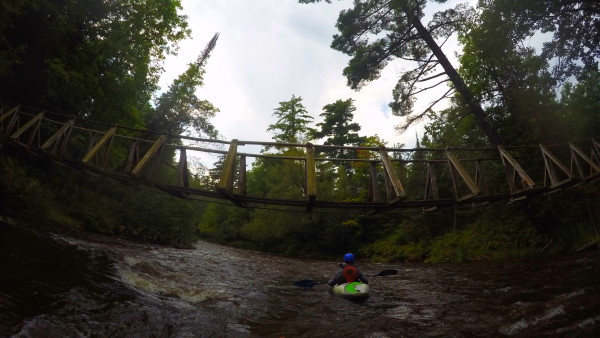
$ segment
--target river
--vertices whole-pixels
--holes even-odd
[[[0,336],[29,337],[351,337],[438,337],[505,336],[526,337],[539,336],[584,337],[600,336],[600,252],[592,251],[572,255],[539,259],[432,264],[382,264],[356,261],[362,271],[371,274],[388,269],[398,269],[398,275],[370,278],[371,296],[360,303],[335,297],[324,283],[309,289],[292,286],[294,281],[303,279],[326,280],[336,271],[338,261],[303,260],[238,249],[205,242],[197,242],[193,249],[180,249],[94,234],[66,235],[29,230],[18,225],[0,221]]]

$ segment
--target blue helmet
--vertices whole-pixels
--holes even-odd
[[[347,263],[354,263],[354,255],[352,253],[349,253],[345,254],[344,258],[344,262]]]

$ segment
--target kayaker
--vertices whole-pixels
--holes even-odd
[[[328,281],[328,284],[331,286],[347,283],[354,282],[360,282],[368,284],[368,280],[366,276],[354,265],[354,255],[351,253],[347,253],[344,257],[344,263],[339,265],[342,269],[337,272],[333,278]]]

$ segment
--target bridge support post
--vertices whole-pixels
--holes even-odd
[[[312,211],[316,200],[317,191],[316,178],[316,173],[315,152],[314,148],[311,143],[307,143],[306,146],[306,187],[307,209],[308,212]]]
[[[50,154],[59,158],[64,158],[66,154],[66,149],[68,142],[70,138],[71,132],[75,122],[75,119],[71,119],[65,123],[41,146],[41,150],[48,150],[51,146]]]
[[[246,156],[241,154],[240,159],[239,169],[238,190],[238,194],[244,196],[247,194],[246,185]]]
[[[428,161],[427,163],[426,176],[426,180],[424,196],[424,201],[431,200],[439,200],[439,192],[437,182],[437,177],[436,173],[435,168],[432,163]],[[427,208],[423,207],[423,211],[432,211],[437,209],[437,206]]]
[[[38,133],[40,129],[41,120],[43,119],[44,114],[43,112],[37,115],[32,118],[15,132],[9,136],[11,139],[17,141],[22,134],[31,127],[35,125],[34,129],[31,131],[27,140],[25,143],[27,146],[31,146],[33,140]]]
[[[567,167],[562,164],[559,159],[550,152],[544,145],[540,144],[539,146],[543,156],[545,167],[544,183],[546,182],[546,178],[549,178],[551,184],[550,187],[552,189],[556,188],[571,181],[574,177],[574,176]],[[560,169],[566,176],[563,180],[559,181],[558,175],[556,171],[556,168]]]
[[[132,169],[136,166],[139,161],[139,141],[135,141],[130,145],[128,159],[126,164],[125,171],[126,173],[130,173]]]
[[[396,175],[393,167],[390,160],[387,152],[384,146],[381,146],[379,151],[382,162],[384,168],[384,172],[387,176],[394,190],[395,194],[395,201],[392,201],[392,203],[406,198],[406,193],[399,178]]]
[[[587,179],[596,175],[600,172],[600,166],[594,163],[593,159],[587,156],[580,148],[576,147],[573,143],[569,142],[569,146],[571,153],[571,167],[573,167],[573,163],[577,169],[581,179]],[[585,169],[579,159],[580,158],[584,160],[589,167],[589,173],[587,173],[583,170]]]
[[[18,112],[20,108],[20,104],[11,109],[7,112],[0,115],[0,137],[4,138],[5,136],[10,134],[18,116]],[[11,120],[8,123],[6,128],[4,128],[4,121],[11,116],[12,116]]]
[[[594,163],[600,165],[600,143],[593,139],[592,140],[592,144],[591,157],[593,161],[595,157],[595,159]]]
[[[520,192],[531,189],[535,186],[534,182],[523,169],[517,161],[505,150],[503,146],[498,146],[498,150],[504,167],[508,185],[511,195],[514,195]],[[522,187],[521,189],[517,189],[516,182],[518,177]],[[517,200],[524,197],[514,198],[512,200]]]
[[[142,170],[147,164],[150,160],[152,158],[161,151],[168,138],[168,135],[160,135],[158,139],[154,143],[142,158],[132,170],[131,173],[134,176],[140,176]]]
[[[478,187],[468,173],[458,158],[447,149],[446,154],[448,160],[448,164],[450,169],[451,177],[455,193],[455,197],[457,201],[463,201],[470,198],[478,195],[480,191]],[[471,192],[463,196],[459,196],[459,190],[457,176],[457,172],[467,186]]]
[[[101,163],[102,168],[107,164],[108,156],[110,150],[110,146],[113,138],[116,133],[117,127],[115,126],[108,130],[100,140],[92,146],[91,150],[86,154],[82,160],[83,163],[88,164],[90,160],[96,156],[101,148],[105,147],[103,157]]]
[[[216,187],[216,191],[225,196],[230,198],[232,196],[233,190],[234,177],[235,165],[237,153],[238,139],[233,139],[230,144],[229,150],[226,156],[225,160],[221,174],[220,179]]]
[[[180,155],[178,167],[178,172],[177,185],[181,187],[189,187],[189,181],[188,172],[187,161],[186,148],[181,147],[183,148],[179,148],[180,152]]]
[[[368,195],[368,201],[371,202],[378,201],[379,199],[379,192],[377,178],[377,171],[376,166],[377,162],[370,162],[369,178]]]
[[[484,195],[489,195],[490,193],[489,187],[488,187],[483,168],[481,164],[481,160],[477,159],[475,165],[476,165],[475,172],[475,182],[480,191],[482,191]]]

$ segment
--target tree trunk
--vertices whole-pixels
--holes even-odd
[[[479,125],[488,138],[489,142],[496,146],[504,144],[497,132],[490,124],[485,113],[480,105],[476,101],[472,93],[456,70],[450,62],[429,32],[423,25],[405,1],[402,0],[397,2],[401,9],[406,15],[409,21],[415,28],[421,37],[426,43],[438,60],[456,89],[475,117]]]

